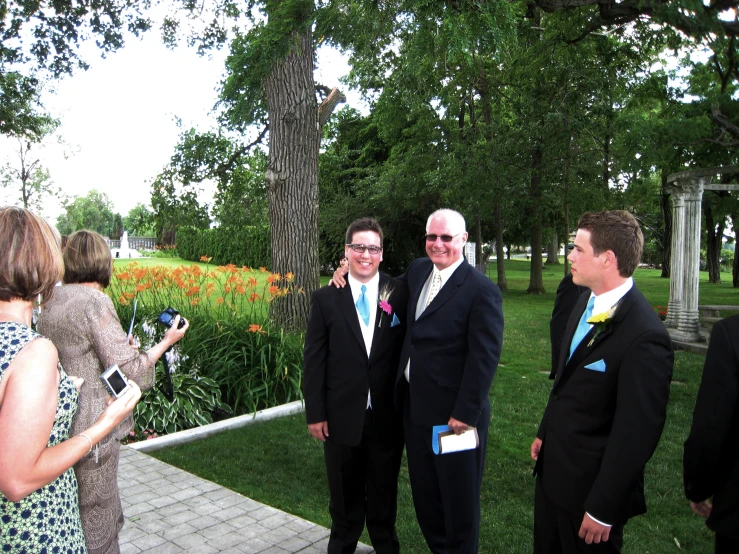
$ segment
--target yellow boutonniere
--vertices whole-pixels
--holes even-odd
[[[601,332],[605,331],[608,327],[621,303],[622,299],[620,299],[615,305],[605,312],[595,315],[587,319],[587,323],[591,324],[595,326],[596,331],[593,337],[587,345],[589,348],[594,342]]]

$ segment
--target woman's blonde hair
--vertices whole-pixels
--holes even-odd
[[[26,301],[35,301],[40,294],[45,303],[52,297],[55,285],[62,279],[64,269],[58,234],[44,219],[23,208],[11,206],[0,207],[0,274],[0,300],[7,301],[18,299]]]
[[[109,245],[101,235],[91,230],[79,230],[68,237],[64,251],[64,284],[96,282],[104,288],[109,285],[112,271],[112,257]]]

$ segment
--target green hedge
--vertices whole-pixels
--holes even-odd
[[[176,237],[177,252],[181,258],[191,261],[201,261],[201,257],[207,256],[213,265],[224,265],[231,264],[256,268],[263,267],[271,268],[270,230],[268,226],[249,226],[240,228],[218,228],[201,230],[193,227],[184,227],[178,229]]]

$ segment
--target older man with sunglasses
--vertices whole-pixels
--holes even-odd
[[[407,459],[416,515],[430,550],[435,553],[478,553],[480,516],[480,492],[484,466],[490,414],[489,393],[499,360],[503,337],[503,321],[501,293],[495,284],[468,264],[463,257],[463,249],[468,237],[464,219],[458,212],[443,209],[435,212],[428,218],[425,244],[428,257],[415,260],[408,267],[405,276],[409,291],[408,321],[395,392],[397,405],[403,405]],[[437,448],[434,427],[446,424],[455,435],[477,432],[477,448],[449,453]]]
[[[400,279],[407,284],[409,293],[407,326],[395,389],[395,405],[402,410],[409,473],[417,519],[431,552],[465,554],[478,552],[480,513],[480,495],[490,417],[489,393],[500,355],[503,337],[503,320],[501,294],[497,286],[465,261],[462,252],[468,236],[463,216],[455,211],[444,209],[431,213],[426,226],[425,246],[428,257],[414,260]],[[465,450],[445,453],[444,447],[439,448],[439,432],[443,425],[463,442]],[[342,271],[337,271],[333,277],[337,286],[343,286]],[[448,434],[443,441],[456,438]]]

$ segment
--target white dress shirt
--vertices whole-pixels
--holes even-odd
[[[376,319],[378,302],[379,288],[379,271],[368,282],[362,283],[351,277],[351,274],[347,274],[347,279],[351,290],[357,316],[364,341],[368,359],[370,355]],[[368,301],[369,307],[369,324],[365,324],[356,306],[356,304],[361,294],[361,286],[364,284],[366,287],[365,295]],[[371,408],[371,395],[368,390],[368,397],[367,408]]]

